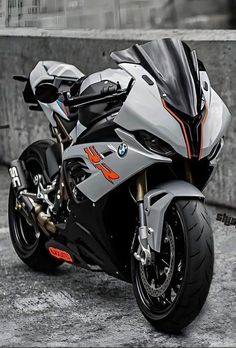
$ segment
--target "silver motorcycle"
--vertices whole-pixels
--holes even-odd
[[[204,65],[184,42],[176,39],[166,39],[133,46],[125,50],[111,53],[111,57],[118,63],[118,69],[108,69],[86,76],[74,66],[54,61],[40,61],[28,77],[18,76],[13,77],[26,83],[23,95],[31,110],[43,111],[49,122],[52,139],[33,142],[10,166],[11,186],[9,200],[9,225],[12,242],[19,257],[34,270],[47,272],[53,270],[64,262],[72,263],[88,270],[103,272],[132,284],[138,306],[148,321],[158,329],[167,332],[176,332],[187,326],[199,313],[207,297],[213,274],[214,252],[212,231],[202,191],[212,176],[224,143],[224,136],[230,120],[229,110],[212,88]]]

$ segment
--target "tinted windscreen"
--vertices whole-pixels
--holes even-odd
[[[155,78],[161,95],[168,104],[186,115],[194,117],[199,114],[201,102],[201,91],[199,79],[199,70],[198,61],[195,55],[186,44],[179,40],[175,39],[164,39],[162,40],[154,41],[141,45],[136,45],[126,50],[112,53],[111,57],[118,63],[131,63],[140,64]]]

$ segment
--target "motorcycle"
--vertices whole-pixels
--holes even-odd
[[[102,271],[121,280],[132,283],[136,301],[145,318],[157,329],[167,332],[178,332],[192,322],[199,313],[208,295],[213,273],[214,254],[213,237],[209,217],[205,208],[203,190],[212,176],[224,144],[224,136],[230,121],[230,114],[224,103],[212,88],[204,65],[186,43],[176,39],[164,39],[133,46],[122,51],[112,53],[111,57],[119,66],[115,69],[108,69],[86,76],[74,66],[56,61],[40,61],[28,76],[14,76],[16,80],[25,82],[24,99],[31,110],[43,111],[50,123],[51,139],[37,141],[29,146],[17,160],[12,161],[9,170],[11,181],[9,200],[9,224],[11,239],[16,252],[22,261],[34,270],[48,272],[54,270],[64,262],[70,263],[94,272]]]

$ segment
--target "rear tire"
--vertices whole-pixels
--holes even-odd
[[[139,262],[132,256],[131,264],[133,288],[137,303],[141,311],[145,317],[153,326],[162,331],[173,333],[179,332],[185,327],[192,322],[199,313],[204,304],[208,294],[213,274],[214,254],[213,236],[211,227],[209,222],[209,218],[204,205],[200,200],[178,200],[168,208],[165,217],[165,223],[168,223],[172,229],[175,242],[175,261],[174,272],[169,286],[163,296],[153,298],[150,294],[152,290],[148,291],[144,281],[142,269]],[[171,226],[171,214],[175,210],[179,220],[178,224]],[[175,263],[181,258],[181,267]],[[182,231],[182,243],[180,237],[180,224]],[[157,278],[157,284],[160,279],[160,272]],[[160,263],[155,269],[160,268]],[[152,279],[151,284],[156,284]],[[147,268],[153,266],[143,266]],[[160,261],[160,253],[158,257]],[[162,241],[163,246],[163,236]]]
[[[46,272],[46,273],[55,271],[55,269],[63,263],[63,262],[52,257],[46,249],[45,244],[48,240],[45,234],[40,229],[38,234],[33,226],[28,223],[21,213],[16,210],[16,197],[12,185],[10,188],[8,209],[9,227],[12,244],[17,254],[22,261],[35,271]],[[31,173],[31,177],[37,174],[45,174],[45,152],[48,146],[54,143],[50,140],[46,140],[44,141],[39,141],[29,146],[23,153],[19,159],[24,160],[27,170]],[[35,187],[31,181],[32,189],[34,193]]]

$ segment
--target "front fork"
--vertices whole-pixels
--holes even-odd
[[[144,195],[146,194],[147,190],[147,178],[146,171],[143,171],[138,177],[136,182],[137,188],[136,199],[138,207],[139,215],[139,226],[138,230],[139,232],[138,236],[139,242],[139,246],[137,252],[134,252],[134,257],[144,265],[152,263],[151,262],[151,257],[150,248],[148,242],[148,232],[149,234],[146,218],[144,206]]]

